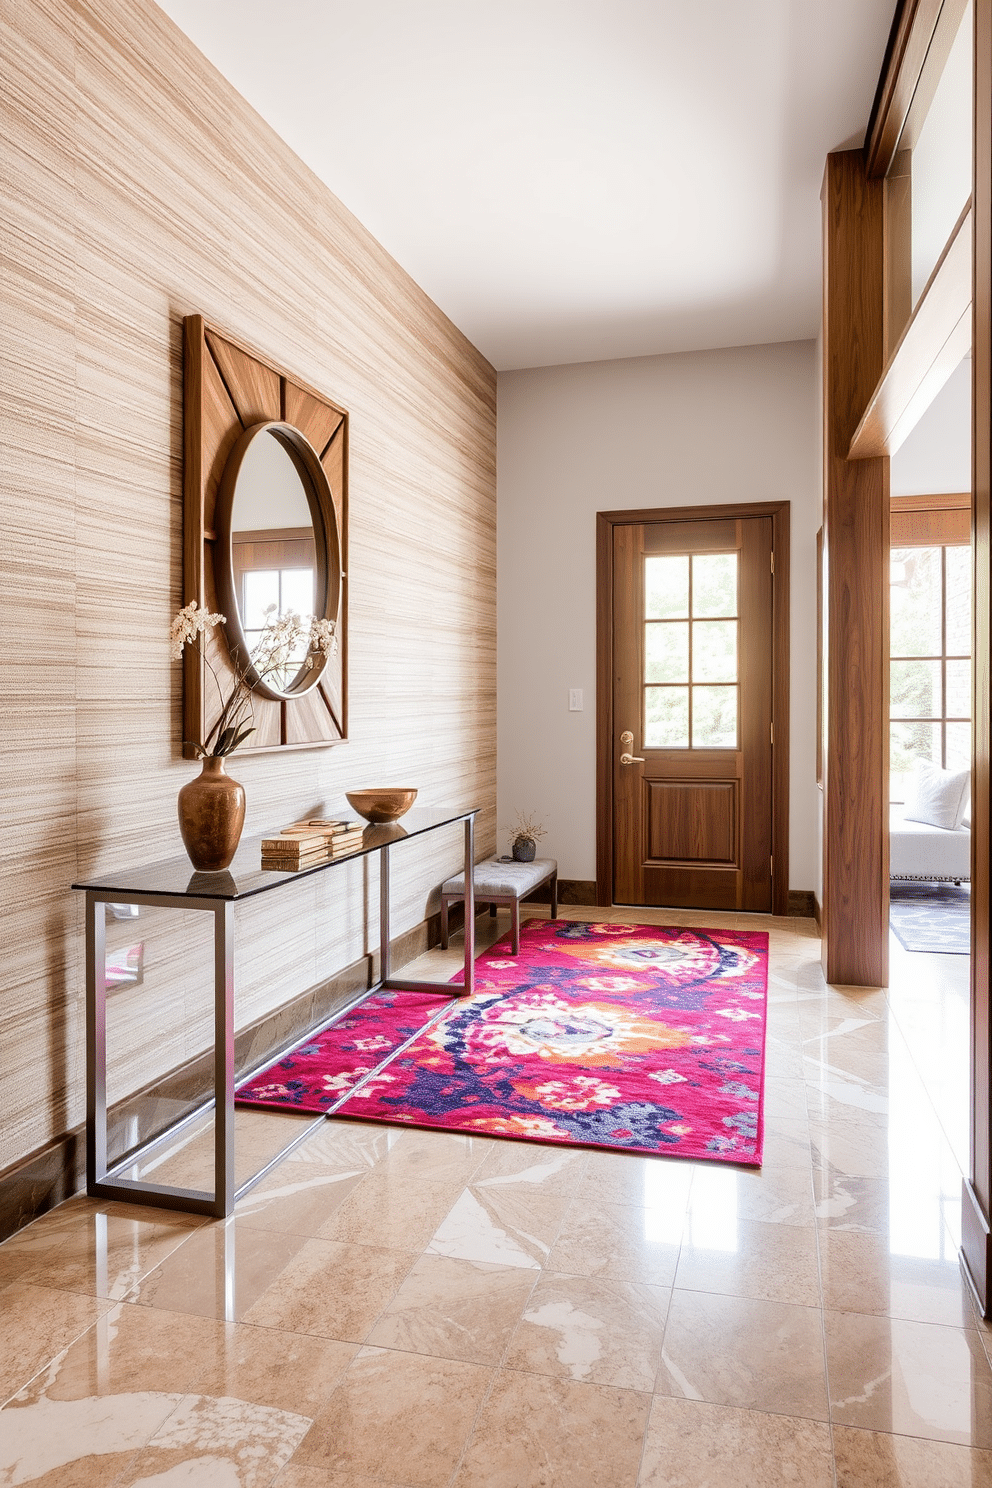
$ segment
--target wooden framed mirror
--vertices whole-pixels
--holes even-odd
[[[184,740],[205,737],[219,712],[219,688],[228,688],[237,662],[255,682],[253,697],[256,731],[240,753],[332,745],[347,738],[347,411],[194,315],[184,320],[184,604],[194,600],[225,615],[225,625],[209,632],[184,652]],[[291,653],[281,670],[259,679],[250,661],[267,618],[290,612],[333,621],[338,642],[335,653],[310,666]]]

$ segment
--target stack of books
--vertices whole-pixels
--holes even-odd
[[[320,833],[290,828],[275,836],[263,838],[261,844],[261,865],[263,869],[294,870],[315,865],[328,860],[330,856],[327,839]]]
[[[308,819],[292,823],[276,836],[263,838],[261,844],[261,865],[263,869],[290,871],[318,865],[349,853],[362,844],[364,830],[359,822],[352,820]]]
[[[353,850],[363,842],[363,825],[354,819],[341,820],[308,819],[291,825],[290,831],[304,831],[322,834],[329,850],[329,856],[335,858]]]

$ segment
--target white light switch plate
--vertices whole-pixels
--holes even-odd
[[[569,711],[583,711],[583,690],[579,688],[574,688],[569,690]]]

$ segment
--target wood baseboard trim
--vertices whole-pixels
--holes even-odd
[[[992,1274],[992,1231],[971,1182],[965,1178],[962,1184],[962,1242],[959,1256],[963,1273],[982,1317],[990,1317],[989,1279]]]
[[[377,981],[379,957],[377,953],[365,956],[238,1032],[235,1041],[236,1079],[289,1046]],[[0,1242],[85,1188],[85,1127],[80,1124],[0,1173]],[[213,1077],[213,1052],[192,1059],[108,1109],[108,1152],[111,1162],[168,1128],[186,1110],[193,1108],[209,1096]],[[440,916],[436,913],[391,942],[392,965],[400,967],[440,941]]]
[[[787,914],[790,917],[817,918],[816,899],[814,892],[810,890],[799,890],[789,889]]]

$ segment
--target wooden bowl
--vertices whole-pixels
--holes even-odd
[[[371,823],[378,824],[393,822],[403,816],[411,807],[418,793],[416,788],[381,788],[356,791],[349,791],[345,793],[349,803],[358,814]]]

